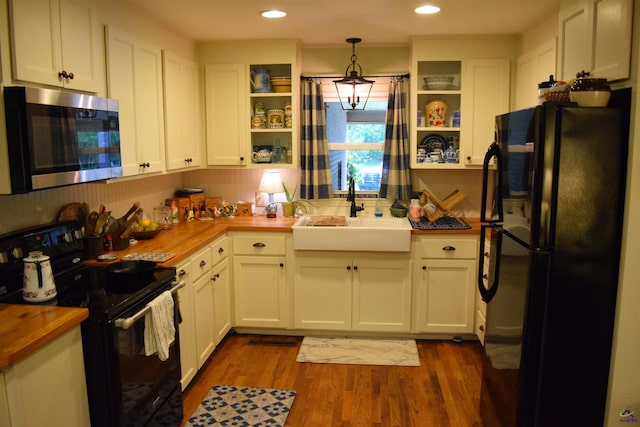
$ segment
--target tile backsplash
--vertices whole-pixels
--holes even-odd
[[[263,173],[263,169],[203,169],[189,172],[164,174],[134,179],[125,178],[107,183],[91,183],[38,191],[22,195],[0,196],[0,234],[23,228],[55,221],[58,213],[65,204],[73,202],[85,202],[95,211],[102,203],[116,217],[123,215],[136,200],[148,212],[167,198],[171,197],[176,189],[186,187],[203,189],[208,196],[220,197],[232,203],[240,201],[255,203],[255,195]],[[482,179],[481,171],[474,170],[412,171],[413,188],[417,191],[427,189],[441,198],[445,197],[456,189],[465,193],[467,197],[458,208],[456,214],[472,217],[478,217],[480,202],[480,183]],[[348,204],[343,198],[323,201],[315,201],[309,213],[348,214]],[[286,186],[291,191],[298,186],[300,170],[296,169],[280,169],[282,178]],[[363,216],[372,216],[376,200],[366,200]],[[391,204],[393,200],[383,201],[383,208]],[[282,195],[277,195],[277,200],[282,200]],[[256,213],[261,213],[260,208],[256,208]]]

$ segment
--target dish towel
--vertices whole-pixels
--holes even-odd
[[[173,299],[170,291],[166,291],[150,302],[148,305],[150,309],[145,315],[145,329],[144,333],[145,353],[147,357],[156,353],[161,361],[167,360],[169,355],[169,348],[175,337]]]

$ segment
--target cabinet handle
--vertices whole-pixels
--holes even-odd
[[[346,269],[350,271],[351,270],[351,266],[347,266]]]
[[[281,268],[284,267],[284,263],[280,263],[279,265]]]
[[[150,167],[150,163],[148,162],[144,162],[139,164],[139,167],[144,168]]]
[[[480,325],[478,329],[481,331],[482,331],[486,330],[484,329],[484,325]]]
[[[444,251],[455,251],[456,249],[455,247],[451,246],[446,246],[441,249]]]
[[[468,155],[466,159],[469,161],[471,161],[471,157],[469,154],[469,157]]]
[[[213,276],[212,276],[211,280],[215,282],[220,276],[220,274],[218,273],[216,274]]]
[[[356,266],[352,267],[355,269],[353,270],[358,270],[358,267]]]
[[[427,267],[428,266],[424,265],[423,264],[422,269],[426,271]]]
[[[490,257],[490,256],[489,252],[484,252],[484,256],[486,257]]]
[[[202,268],[205,267],[207,263],[205,262],[207,261],[201,260],[200,264],[198,265]]]
[[[177,274],[179,276],[177,277],[182,277],[186,275],[187,274],[185,270],[184,269],[180,269]]]
[[[258,243],[254,243],[253,246],[254,247],[258,248],[262,248],[266,247],[266,244],[265,244],[261,242],[256,242]]]
[[[72,72],[68,73],[64,70],[58,73],[59,78],[60,77],[66,79],[72,80],[74,79],[74,75]]]
[[[245,160],[243,156],[241,156],[240,159],[241,162],[245,162],[243,161]]]
[[[486,280],[488,280],[488,278],[489,278],[487,274],[483,274],[482,278]]]
[[[219,255],[220,254],[224,252],[224,250],[221,246],[218,250]]]

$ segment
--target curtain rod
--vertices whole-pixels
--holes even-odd
[[[409,78],[411,74],[407,73],[406,74],[394,75],[364,75],[361,77],[366,78],[381,78],[385,77],[392,78]],[[340,79],[345,77],[344,75],[336,76],[305,76],[301,75],[301,80],[308,79]]]

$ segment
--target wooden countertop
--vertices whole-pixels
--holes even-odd
[[[88,309],[38,305],[0,304],[0,370],[4,369],[19,361],[79,324],[88,317]]]
[[[83,308],[68,308],[52,306],[0,304],[0,369],[4,369],[20,360],[80,323],[88,317],[88,310]],[[112,252],[119,257],[114,262],[119,260],[125,255],[136,252],[149,253],[171,253],[176,255],[160,265],[172,266],[177,264],[198,250],[229,231],[264,231],[289,232],[297,219],[284,217],[268,218],[261,216],[242,217],[238,217],[203,221],[198,220],[176,224],[172,229],[163,231],[152,239],[139,241],[139,243],[124,250]],[[413,235],[458,234],[478,234],[480,229],[478,220],[467,220],[472,227],[468,230],[412,230]],[[110,263],[93,260],[89,260],[84,262],[90,266],[104,266]]]

